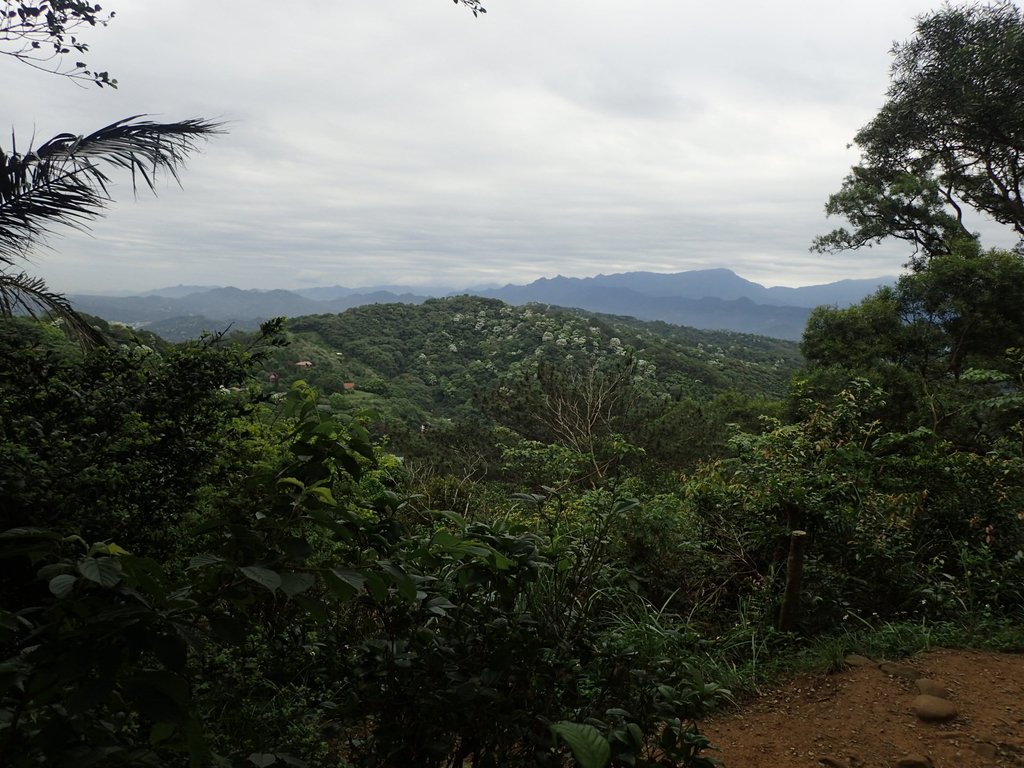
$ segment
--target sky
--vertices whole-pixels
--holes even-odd
[[[898,273],[910,254],[897,244],[830,257],[808,251],[812,238],[843,223],[825,218],[824,203],[859,157],[850,140],[885,101],[892,43],[911,36],[915,17],[938,7],[938,0],[756,1],[488,0],[480,18],[447,0],[312,0],[299,4],[246,0],[133,0],[107,7],[117,14],[107,27],[84,31],[89,65],[118,79],[117,90],[83,87],[8,60],[0,63],[0,80],[10,125],[22,146],[34,135],[37,143],[63,131],[82,135],[130,114],[170,121],[198,116],[225,121],[227,130],[188,160],[180,188],[169,179],[158,182],[158,195],[134,195],[127,177],[111,189],[115,201],[88,234],[71,230],[36,250],[27,269],[64,293],[134,291],[179,284],[274,288],[389,285],[469,287],[640,270],[666,272],[725,267],[764,285],[804,285]]]

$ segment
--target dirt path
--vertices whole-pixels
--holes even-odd
[[[701,727],[719,751],[713,754],[728,768],[964,768],[1024,767],[1024,656],[970,651],[939,650],[896,664],[877,664],[867,659],[848,657],[853,666],[838,674],[804,675],[746,704],[740,710],[705,721]],[[924,690],[934,698],[919,698]]]

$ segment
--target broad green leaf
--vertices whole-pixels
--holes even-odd
[[[277,762],[277,756],[272,753],[253,753],[248,756],[247,760],[259,768],[265,768]]]
[[[638,724],[632,722],[628,722],[626,728],[632,740],[634,748],[638,750],[644,746],[645,742],[643,733]]]
[[[71,593],[74,585],[78,578],[69,574],[63,574],[57,576],[50,580],[49,585],[49,590],[57,597],[62,599],[68,597]]]
[[[330,489],[326,487],[321,486],[309,488],[307,492],[310,496],[314,496],[323,503],[329,506],[337,506],[338,504]]]
[[[333,569],[322,573],[326,586],[334,597],[344,602],[350,600],[358,594],[365,579],[356,572]]]
[[[356,591],[362,589],[367,579],[367,575],[358,571],[347,569],[330,569],[332,574],[341,580],[347,583]]]
[[[47,565],[39,569],[37,576],[43,580],[49,580],[58,575],[72,573],[75,569],[70,563],[64,562],[60,562]]]
[[[436,513],[438,516],[446,519],[458,526],[461,530],[465,530],[466,526],[466,520],[456,512],[448,510],[443,510]]]
[[[96,542],[90,546],[87,554],[91,557],[108,556],[122,554],[131,554],[116,544],[104,542]]]
[[[581,768],[604,768],[610,763],[611,751],[609,743],[597,729],[590,725],[566,721],[562,721],[551,726],[552,731],[567,743]]]
[[[313,586],[315,582],[315,578],[312,574],[288,572],[280,574],[281,584],[281,590],[289,597],[293,597],[307,590]]]
[[[155,724],[150,730],[149,739],[151,745],[157,745],[171,738],[178,729],[174,724],[163,722]]]
[[[85,558],[79,562],[77,567],[82,576],[89,580],[106,587],[111,587],[121,581],[122,576],[120,564],[116,561],[108,557],[99,558]]]
[[[495,550],[493,551],[490,559],[493,566],[499,570],[507,570],[512,566],[512,561],[506,556]]]
[[[379,574],[373,573],[366,573],[365,587],[372,597],[379,602],[385,601],[387,595],[387,587],[384,581]]]
[[[416,598],[417,590],[416,584],[413,580],[402,568],[388,561],[381,561],[379,564],[383,571],[389,575],[400,596],[407,600],[413,600]]]
[[[259,566],[245,566],[239,568],[243,575],[273,592],[282,586],[282,580],[280,575],[275,571]]]
[[[435,596],[424,602],[424,608],[429,612],[441,616],[446,616],[448,610],[457,607],[444,596]]]
[[[460,539],[444,529],[440,529],[432,536],[431,544],[435,547],[448,551],[456,550],[461,541]]]
[[[300,490],[305,490],[305,484],[301,481],[296,478],[292,477],[284,477],[277,480],[278,485],[290,485],[296,487]]]
[[[224,558],[210,553],[201,553],[191,558],[187,567],[189,569],[198,568],[225,562]]]

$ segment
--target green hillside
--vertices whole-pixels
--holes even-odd
[[[419,306],[401,304],[360,306],[340,314],[295,318],[287,322],[292,344],[276,352],[269,364],[277,379],[271,388],[282,391],[299,378],[313,385],[331,404],[343,410],[375,409],[377,431],[389,436],[393,446],[409,454],[455,425],[465,440],[477,437],[479,453],[489,453],[495,446],[494,426],[503,427],[526,439],[559,443],[551,398],[589,379],[591,386],[619,388],[602,396],[618,398],[599,426],[604,433],[623,435],[630,444],[684,465],[713,454],[724,445],[727,422],[738,420],[754,427],[758,414],[774,410],[800,360],[795,343],[729,332],[710,332],[539,305],[514,307],[492,299],[465,296],[431,300]]]

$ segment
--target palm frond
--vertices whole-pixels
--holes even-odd
[[[47,317],[60,325],[68,334],[89,346],[101,345],[107,343],[102,334],[75,311],[68,300],[62,295],[50,291],[42,279],[29,276],[25,273],[15,274],[0,272],[0,318],[8,318],[21,315],[40,319]]]
[[[83,227],[102,214],[110,199],[108,188],[110,180],[105,171],[111,167],[128,171],[131,175],[133,193],[143,184],[154,192],[158,172],[167,171],[179,184],[178,170],[190,153],[196,150],[201,140],[222,132],[222,124],[202,119],[192,119],[171,123],[157,123],[134,116],[116,122],[84,137],[62,132],[40,146],[20,154],[13,147],[10,156],[0,150],[0,263],[11,265],[24,256],[37,241],[58,226]]]

